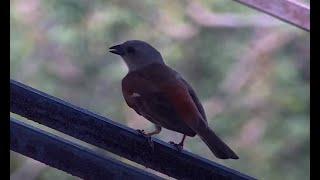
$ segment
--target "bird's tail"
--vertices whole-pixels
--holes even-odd
[[[206,128],[202,128],[200,132],[199,130],[197,133],[200,137],[207,145],[209,148],[217,158],[224,159],[239,159],[239,157],[220,139],[209,127],[204,127]]]

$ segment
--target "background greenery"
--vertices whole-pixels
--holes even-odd
[[[202,156],[260,179],[293,180],[309,179],[309,62],[310,38],[309,33],[275,19],[230,0],[175,1],[129,0],[92,1],[86,0],[11,0],[10,17],[11,38],[10,51],[11,78],[62,99],[134,128],[153,129],[152,125],[129,109],[122,98],[121,89],[121,79],[125,76],[127,69],[120,58],[107,52],[107,48],[115,44],[131,39],[145,40],[155,46],[163,55],[167,64],[180,72],[194,87],[205,108],[210,126],[238,153],[240,159],[236,161],[231,160],[225,161],[216,159],[205,145],[198,137],[187,138],[185,149]],[[47,166],[11,151],[11,179],[18,179],[24,173],[23,179],[78,179],[63,172]],[[156,137],[167,141],[172,140],[178,142],[183,135],[166,130]],[[108,152],[86,145],[103,153]],[[116,157],[128,163],[137,165],[124,159]]]

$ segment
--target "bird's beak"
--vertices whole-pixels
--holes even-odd
[[[113,46],[109,48],[111,53],[113,53],[121,56],[124,55],[125,51],[124,53],[124,48],[120,45],[116,45],[114,46]]]

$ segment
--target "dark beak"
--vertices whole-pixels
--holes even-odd
[[[120,45],[117,45],[113,46],[109,48],[111,53],[113,53],[121,56],[124,55],[125,52],[122,46]]]

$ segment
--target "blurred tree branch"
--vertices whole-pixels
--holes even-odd
[[[250,81],[252,86],[257,82],[261,81],[261,78],[265,77],[265,73],[270,71],[269,58],[273,53],[286,44],[295,37],[296,34],[285,31],[274,30],[268,31],[257,31],[257,34],[252,37],[252,41],[247,49],[234,65],[230,69],[225,79],[221,83],[219,87],[221,92],[223,92],[224,96],[215,95],[205,101],[204,105],[207,113],[208,119],[214,118],[217,115],[221,113],[225,113],[226,109],[225,108],[232,104],[234,106],[234,99],[235,95],[239,93],[241,89],[247,85]],[[241,104],[247,106],[247,108],[251,107],[255,108],[257,105],[262,103],[259,97],[263,96],[256,96],[252,94],[252,96],[248,96],[249,100]],[[254,90],[248,93],[258,93],[262,95],[261,92],[257,92]]]
[[[258,64],[263,65],[263,61],[266,60],[265,56],[269,56],[275,51],[276,51],[295,37],[296,33],[285,31],[281,31],[277,30],[275,31],[267,32],[263,32],[264,35],[258,39],[254,38],[247,50],[239,60],[239,61],[235,63],[228,73],[226,78],[222,84],[222,89],[230,94],[234,94],[240,90],[250,79],[255,77],[258,72]]]

